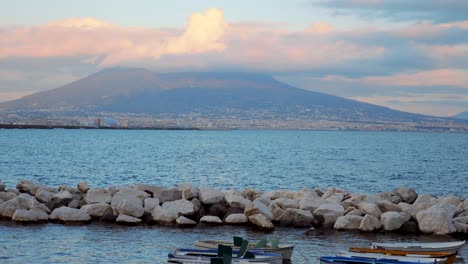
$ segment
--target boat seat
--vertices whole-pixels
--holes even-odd
[[[267,244],[267,240],[265,239],[263,239],[259,241],[254,247],[256,249],[265,248]]]

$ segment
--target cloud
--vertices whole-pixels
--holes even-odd
[[[468,11],[468,2],[463,0],[349,0],[345,1],[339,0],[316,0],[311,2],[312,4],[322,6],[336,11],[335,14],[357,15],[366,18],[387,18],[393,20],[407,20],[414,21],[429,20],[438,22],[442,22],[466,20]]]
[[[468,20],[463,21],[439,23],[426,21],[390,28],[381,28],[374,26],[352,29],[342,29],[322,21],[311,21],[310,26],[300,30],[292,30],[267,22],[247,22],[232,23],[227,21],[222,10],[211,8],[203,12],[191,14],[184,28],[162,28],[120,27],[95,18],[73,18],[30,27],[0,27],[0,91],[10,92],[51,89],[109,66],[129,66],[144,67],[161,72],[174,71],[256,71],[274,75],[296,86],[351,98],[373,98],[377,96],[391,97],[388,101],[399,110],[404,108],[396,103],[402,96],[413,94],[466,94],[468,70]],[[388,3],[382,0],[368,1],[355,1],[346,1],[346,9],[361,6],[371,9]],[[333,0],[320,3],[331,5]],[[415,102],[404,102],[406,106]]]
[[[49,23],[43,26],[7,28],[0,31],[0,58],[19,56],[24,57],[78,56],[85,55],[93,57],[105,54],[106,58],[100,62],[104,65],[110,65],[127,60],[150,57],[155,59],[167,54],[186,54],[222,51],[225,47],[222,39],[227,28],[222,10],[211,8],[202,13],[195,13],[189,18],[187,26],[183,32],[176,30],[165,30],[138,28],[125,28],[114,26],[109,23],[92,18],[75,18]]]

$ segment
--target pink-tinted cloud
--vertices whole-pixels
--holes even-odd
[[[380,85],[395,86],[452,86],[463,87],[468,89],[468,70],[446,69],[436,69],[438,70],[424,71],[413,73],[396,74],[389,76],[371,76],[363,78],[360,81],[368,83]]]
[[[154,60],[157,65],[162,56],[172,55],[217,54],[224,60],[226,64],[248,66],[257,69],[269,70],[296,69],[307,67],[314,68],[359,58],[369,58],[380,56],[383,51],[382,46],[362,45],[343,40],[331,39],[329,35],[334,32],[334,28],[326,23],[314,23],[305,31],[295,32],[269,27],[268,24],[240,23],[235,24],[226,22],[222,10],[211,8],[202,13],[195,13],[189,18],[185,29],[156,29],[120,27],[92,18],[77,18],[49,23],[41,26],[9,28],[0,31],[0,57],[26,57],[89,56],[90,63],[100,56],[106,57],[99,63],[105,66],[120,64],[140,60]],[[201,67],[207,64],[204,59],[193,64]]]
[[[88,55],[105,55],[104,64],[109,65],[132,59],[143,58],[152,58],[156,59],[165,54],[183,54],[200,53],[212,51],[217,52],[222,51],[225,47],[222,39],[227,27],[222,10],[211,8],[202,13],[195,13],[189,18],[187,26],[184,31],[176,30],[165,30],[138,28],[121,28],[93,18],[77,18],[54,22],[42,26],[7,29],[0,31],[0,58],[13,56],[24,57],[42,57]]]

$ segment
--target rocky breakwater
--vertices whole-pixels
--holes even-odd
[[[141,184],[120,187],[112,186],[105,188],[90,188],[86,182],[81,182],[75,187],[68,186],[50,187],[22,179],[14,189],[8,189],[0,180],[0,216],[14,221],[26,223],[36,222],[87,223],[94,221],[115,222],[121,224],[155,224],[188,227],[200,224],[211,225],[251,225],[267,231],[272,230],[277,226],[287,226],[311,228],[332,228],[340,230],[359,230],[365,232],[385,231],[390,232],[398,231],[403,232],[435,234],[468,233],[468,201],[463,197],[454,196],[438,197],[428,194],[418,195],[414,189],[401,187],[389,192],[385,192],[372,195],[348,192],[342,189],[330,188],[326,190],[305,188],[299,191],[279,190],[264,192],[253,189],[237,190],[220,190],[208,187],[196,187],[186,182],[172,188]]]

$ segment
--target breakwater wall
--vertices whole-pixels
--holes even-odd
[[[94,221],[103,221],[129,225],[146,224],[174,225],[184,227],[195,226],[199,224],[212,225],[250,225],[266,231],[274,230],[276,226],[285,226],[319,228],[332,228],[340,230],[359,230],[365,232],[374,232],[379,231],[435,234],[468,233],[468,200],[463,197],[451,195],[439,198],[429,194],[418,194],[413,188],[401,187],[391,191],[374,194],[351,193],[339,188],[290,190],[279,190],[264,192],[255,189],[235,190],[223,190],[207,187],[199,187],[186,183],[170,188],[160,186],[141,184],[120,187],[92,188],[85,182],[81,182],[74,186],[65,186],[51,187],[25,180],[21,180],[14,188],[8,188],[0,181],[0,217],[23,223],[45,222],[74,223],[88,223]]]

